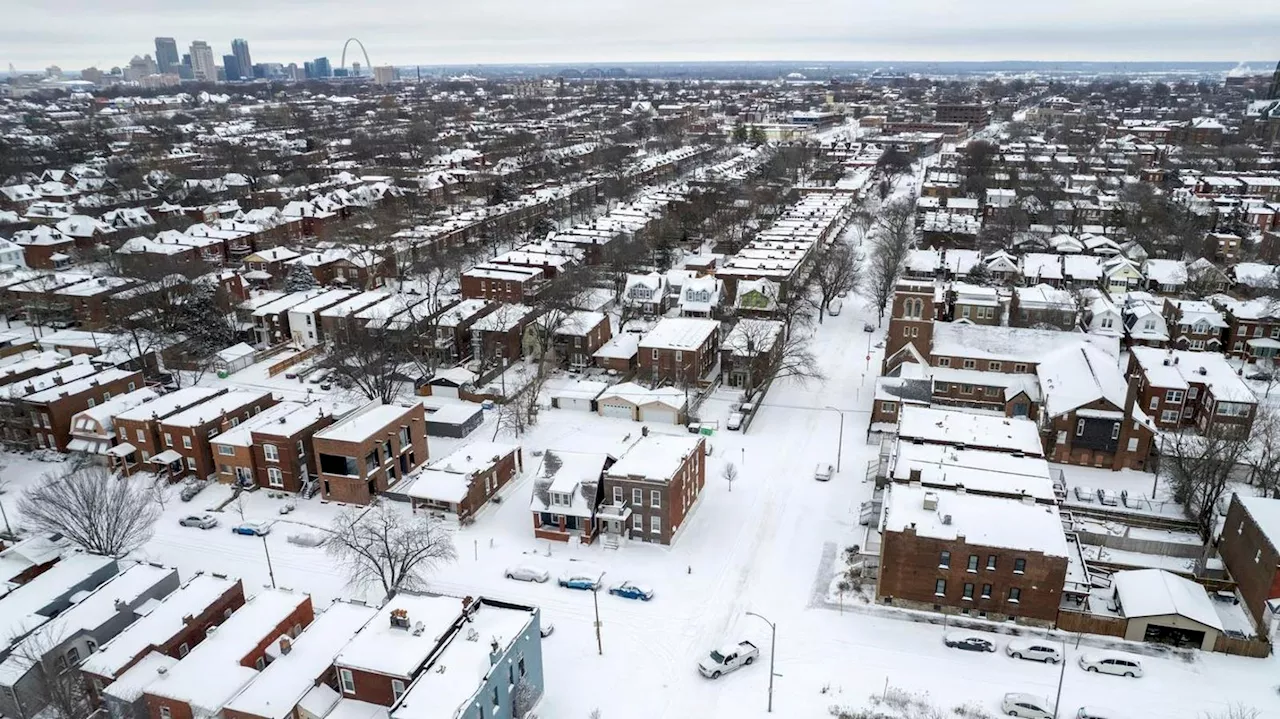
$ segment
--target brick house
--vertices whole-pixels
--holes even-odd
[[[892,483],[885,494],[881,524],[882,535],[876,597],[883,604],[961,614],[995,620],[1011,620],[1049,628],[1055,624],[1067,572],[1069,549],[1057,507],[1023,499],[1012,499],[955,491],[927,489],[916,484]]]
[[[280,247],[257,252],[246,256],[243,261],[247,273],[245,277],[256,284],[277,287],[281,287],[288,271],[288,263],[298,258],[300,254],[290,249]]]
[[[1199,300],[1180,300],[1165,298],[1164,317],[1169,330],[1171,346],[1177,349],[1218,352],[1222,350],[1224,333],[1227,328],[1227,324],[1221,312],[1210,303]]]
[[[316,476],[312,440],[313,433],[333,423],[333,410],[318,403],[308,404],[286,401],[275,405],[237,426],[224,431],[210,440],[217,467],[219,482],[250,485],[296,493]]]
[[[531,505],[535,538],[569,542],[571,537],[578,537],[582,544],[590,544],[600,530],[596,512],[606,496],[602,488],[604,473],[617,461],[611,455],[600,453],[584,453],[556,450],[546,450],[559,459],[559,465],[554,472],[548,467],[545,456],[537,471]]]
[[[639,365],[638,377],[655,385],[663,383],[684,384],[693,384],[705,378],[715,365],[718,357],[720,323],[714,320],[689,318],[664,318],[641,338],[638,349]]]
[[[1131,350],[1129,368],[1130,381],[1138,394],[1137,405],[1152,417],[1158,427],[1167,430],[1193,425],[1204,434],[1218,428],[1247,437],[1257,412],[1257,398],[1224,357],[1215,353],[1135,347]]]
[[[596,351],[613,337],[609,317],[603,313],[578,310],[567,314],[555,313],[544,314],[533,320],[526,328],[526,343],[537,350],[541,350],[541,345],[548,330],[547,325],[548,321],[558,322],[558,326],[551,328],[551,340],[555,355],[562,364],[579,368],[589,366]]]
[[[109,642],[102,645],[80,665],[93,701],[101,705],[114,701],[103,691],[152,652],[178,660],[204,640],[209,629],[220,624],[245,602],[242,582],[219,575],[198,573],[166,597],[147,614],[136,621]],[[125,716],[127,704],[117,703],[111,716]]]
[[[110,460],[112,468],[121,471],[127,476],[139,471],[148,471],[152,469],[151,459],[163,451],[160,434],[160,422],[166,418],[214,397],[227,393],[229,390],[193,386],[179,389],[154,400],[117,414],[114,419],[119,444],[130,443],[139,454],[140,463],[136,464],[127,464],[115,459]]]
[[[772,370],[776,368],[784,348],[785,325],[780,321],[745,318],[738,321],[726,335],[720,346],[720,368],[724,383],[728,386],[744,388],[749,394],[770,379]]]
[[[357,411],[316,432],[312,438],[321,489],[326,499],[357,504],[368,504],[374,495],[385,492],[428,460],[428,445],[425,432],[425,411],[420,402],[406,406],[371,403]]]
[[[952,321],[961,320],[984,325],[999,325],[1001,321],[1001,304],[997,289],[963,283],[953,283],[947,294],[948,305],[947,309],[948,315],[946,319]]]
[[[534,299],[546,284],[543,270],[535,267],[481,263],[463,272],[460,277],[460,282],[462,297],[470,299],[481,299],[512,304],[520,304]]]
[[[1008,417],[1024,417],[1034,420],[1038,418],[1042,399],[1036,375],[1028,373],[1009,373],[945,367],[935,367],[928,371],[932,378],[931,400],[934,404],[958,407],[967,407],[998,412]]]
[[[652,434],[644,436],[634,444],[605,472],[604,485],[605,502],[610,510],[608,518],[604,519],[601,531],[641,541],[668,545],[672,544],[686,517],[696,504],[705,483],[705,440],[700,437],[661,435]]]
[[[477,319],[471,326],[471,339],[473,359],[488,365],[499,365],[512,362],[523,356],[524,350],[523,340],[525,329],[537,316],[537,312],[534,308],[520,304],[502,304]]]
[[[1218,547],[1219,552],[1240,594],[1258,626],[1266,627],[1267,603],[1280,598],[1280,500],[1261,497],[1245,497],[1236,492],[1231,498]]]
[[[71,438],[72,419],[73,415],[118,396],[134,391],[144,385],[142,372],[112,368],[99,371],[87,376],[26,395],[22,400],[30,416],[36,447],[66,451]]]
[[[237,426],[278,403],[270,391],[232,390],[160,420],[159,429],[162,448],[160,454],[152,457],[152,463],[168,465],[171,481],[185,474],[190,474],[202,479],[216,476],[217,469],[210,442],[218,433]],[[174,463],[181,467],[176,475],[172,470]]]
[[[396,489],[396,493],[406,495],[410,500],[413,510],[440,511],[451,513],[461,520],[473,517],[499,490],[523,471],[523,455],[519,446],[488,442],[475,442],[466,445],[451,454],[437,460],[410,476],[411,483]]]
[[[1127,381],[1110,356],[1087,343],[1045,356],[1037,371],[1045,406],[1039,421],[1047,455],[1051,461],[1097,467],[1144,469],[1153,451],[1155,426],[1143,410],[1136,405],[1137,388]]]
[[[1224,348],[1229,357],[1241,359],[1248,363],[1256,363],[1260,361],[1275,361],[1280,351],[1280,310],[1268,297],[1249,300],[1237,300],[1227,295],[1215,295],[1209,300],[1223,312],[1227,327]]]
[[[315,616],[311,596],[285,589],[263,589],[235,611],[199,644],[146,684],[143,694],[149,719],[191,719],[214,716],[266,666],[269,654],[282,636],[297,637],[313,620]]]
[[[1043,284],[1039,284],[1031,287],[1015,287],[1010,301],[1009,316],[1009,325],[1017,327],[1050,327],[1062,330],[1071,330],[1078,325],[1078,314],[1076,304],[1070,292]]]
[[[423,342],[430,345],[432,351],[443,362],[455,363],[469,356],[472,350],[471,337],[471,328],[480,318],[498,306],[486,300],[467,299],[456,303],[443,310],[429,322],[434,325],[434,338],[424,335]],[[428,335],[432,333],[432,328],[423,328]]]

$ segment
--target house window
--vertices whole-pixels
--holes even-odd
[[[346,694],[355,694],[354,678],[350,669],[340,668],[338,672],[342,691]]]
[[[881,411],[884,413],[896,413],[896,403],[886,401],[881,403]]]
[[[1127,443],[1127,451],[1132,453],[1138,451],[1138,446],[1139,442],[1137,437],[1130,437]]]
[[[235,456],[235,450],[233,446],[227,445],[218,445],[218,451],[219,455],[228,456]]]
[[[963,362],[963,369],[976,369],[976,361],[972,359],[964,359]]]
[[[500,698],[499,687],[494,685],[492,692],[492,701],[494,709],[494,715],[496,716],[498,712],[497,711],[501,703]]]
[[[1014,561],[1014,570],[1013,570],[1015,574],[1024,574],[1026,565],[1026,560],[1022,558],[1016,558]]]
[[[950,566],[951,553],[945,550],[940,553],[939,568],[949,568]]]
[[[986,569],[989,571],[995,571],[997,564],[997,559],[996,555],[988,555],[986,563]]]
[[[1002,363],[997,361],[989,362],[989,370],[997,372],[1001,371]]]
[[[1076,434],[1078,436],[1082,436],[1085,428],[1085,420],[1081,419],[1077,421]]]
[[[263,670],[266,665],[265,657],[259,656],[255,661],[255,668],[259,671]]]
[[[612,493],[613,495],[613,503],[618,505],[622,504],[624,500],[623,488],[615,486]]]
[[[1149,410],[1154,411],[1157,409],[1160,403],[1160,398],[1157,396],[1153,396],[1150,401],[1149,406]]]
[[[195,458],[191,457],[187,457],[186,460],[187,468],[190,470],[196,470],[196,462]]]
[[[137,442],[141,443],[145,442],[143,429],[137,428],[135,433]]]
[[[1111,439],[1114,440],[1118,439],[1121,427],[1121,423],[1115,422],[1112,429],[1111,435]]]
[[[643,531],[643,517],[638,514],[633,514],[633,531]]]
[[[284,487],[282,471],[280,469],[275,467],[271,467],[267,469],[268,482],[271,487]]]
[[[945,596],[946,592],[946,579],[937,579],[935,582],[935,596]]]
[[[653,508],[661,508],[661,492],[658,490],[652,490],[651,495],[650,506]]]
[[[938,367],[950,367],[951,361],[949,357],[942,357],[938,359]]]
[[[279,457],[277,445],[272,444],[264,444],[263,447],[265,459],[270,462],[279,462]]]
[[[517,665],[519,674],[522,678],[526,676],[526,669],[524,657],[521,655],[518,659]]]
[[[963,586],[963,591],[962,598],[966,600],[972,601],[974,597],[974,584],[970,583],[965,583]]]
[[[651,354],[653,361],[657,361],[659,357],[659,350],[657,349],[653,349]]]
[[[94,399],[92,398],[87,398],[87,405],[89,408],[93,408],[96,404]]]
[[[1008,600],[1015,603],[1020,602],[1020,595],[1021,591],[1020,588],[1012,587],[1009,591],[1008,596]]]
[[[1161,422],[1167,423],[1176,422],[1178,418],[1179,414],[1177,410],[1164,410],[1161,414]]]
[[[1261,558],[1261,550],[1257,550],[1255,556],[1255,560],[1254,558],[1255,563],[1259,563]]]
[[[661,517],[658,515],[653,515],[650,519],[650,532],[656,534],[661,533]]]
[[[979,562],[979,555],[970,555],[968,559],[967,570],[969,572],[975,572],[978,570]]]
[[[973,390],[973,386],[970,384],[960,384],[960,394],[972,394]]]
[[[172,715],[171,711],[169,707],[161,703],[159,710],[159,712],[161,719],[171,719]]]
[[[192,448],[191,436],[183,436],[182,439],[183,448],[188,449]]]
[[[1198,387],[1192,385],[1187,391],[1187,399],[1195,400],[1198,395]]]
[[[1183,392],[1179,390],[1168,390],[1166,393],[1166,401],[1170,403],[1181,403],[1183,396]]]
[[[992,584],[983,584],[981,594],[981,598],[986,599],[991,598],[992,592]]]
[[[173,446],[171,434],[166,432],[163,436],[165,447],[171,447]]]
[[[179,657],[181,658],[186,656],[190,650],[188,643],[184,642],[178,648]]]
[[[402,680],[396,679],[392,679],[391,685],[393,692],[393,702],[398,701],[405,692],[405,686]]]
[[[641,489],[637,488],[633,488],[632,493],[632,498],[631,502],[633,505],[638,507],[643,505],[643,493]]]

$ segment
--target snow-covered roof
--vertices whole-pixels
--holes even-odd
[[[785,327],[783,322],[779,321],[745,318],[738,321],[721,342],[721,349],[730,351],[737,356],[747,356],[771,352],[784,331]]]
[[[339,654],[333,662],[337,665],[402,678],[412,677],[426,661],[438,642],[446,633],[461,613],[462,605],[459,599],[446,596],[430,596],[401,591],[390,599]],[[405,613],[409,628],[400,628],[391,624],[391,613],[400,609]],[[415,629],[421,623],[422,631]]]
[[[1015,497],[1030,496],[1038,501],[1054,502],[1056,498],[1047,460],[1039,457],[1016,456],[1000,452],[933,444],[917,444],[907,441],[896,441],[893,447],[891,476],[897,481],[919,481],[926,486],[953,489],[963,486],[969,492]]]
[[[1037,362],[1043,357],[1061,348],[1087,342],[1115,358],[1119,356],[1119,343],[1117,338],[1086,334],[1078,331],[1065,331],[941,322],[933,322],[931,353],[936,356],[968,357],[978,359]]]
[[[607,389],[599,395],[598,400],[602,402],[615,398],[622,399],[638,406],[656,403],[663,404],[678,410],[683,409],[686,403],[685,393],[673,387],[663,387],[651,389],[632,382],[625,382],[613,386]]]
[[[1037,373],[1046,411],[1049,417],[1055,417],[1075,410],[1099,400],[1104,400],[1119,410],[1124,409],[1128,385],[1114,358],[1090,345],[1082,343],[1074,347],[1067,347],[1044,357],[1038,366]]]
[[[629,360],[637,356],[640,337],[639,333],[624,332],[614,336],[594,353],[592,357],[606,359],[620,359]]]
[[[589,494],[593,497],[610,456],[603,453],[587,453],[550,449],[546,451],[560,458],[560,466],[553,475],[549,475],[545,458],[539,469],[531,499],[531,510],[535,512],[552,511],[556,513],[586,518],[593,516],[595,507],[583,495],[582,487],[587,485]],[[568,498],[569,504],[543,502],[536,490],[536,483],[549,481],[548,491]],[[548,493],[548,501],[553,499]]]
[[[302,633],[292,640],[290,650],[276,654],[274,660],[226,705],[225,709],[248,715],[270,719],[285,719],[293,714],[295,707],[316,684],[316,679],[326,674],[339,652],[376,613],[376,609],[363,605],[337,601],[316,618]]]
[[[719,328],[719,322],[714,320],[687,318],[664,318],[642,337],[640,346],[648,349],[695,350],[701,347]]]
[[[1216,401],[1256,403],[1257,397],[1222,355],[1217,353],[1181,350],[1170,350],[1136,346],[1131,349],[1132,355],[1142,369],[1150,386],[1168,389],[1185,389],[1192,383],[1206,385]]]
[[[82,671],[109,678],[116,677],[119,672],[151,647],[161,645],[177,635],[187,626],[184,617],[199,616],[235,585],[237,581],[208,574],[198,574],[162,600],[149,612],[91,654],[80,667]]]
[[[412,410],[410,408],[394,404],[380,404],[370,403],[359,410],[318,431],[313,435],[313,439],[322,439],[341,442],[360,443],[376,432],[397,421],[408,421],[403,418]]]
[[[398,491],[413,498],[453,503],[459,503],[468,495],[475,474],[493,467],[498,461],[519,449],[519,445],[480,441],[463,446],[445,457],[435,460],[428,466],[410,477],[410,482]]]
[[[1234,497],[1248,513],[1273,548],[1280,550],[1280,499],[1275,499],[1253,496],[1246,496],[1238,492]]]
[[[162,419],[170,415],[216,395],[220,390],[214,388],[193,386],[179,389],[164,395],[156,399],[120,413],[116,415],[116,421],[122,420],[140,421],[150,419],[154,416]]]
[[[675,475],[688,457],[695,451],[699,451],[703,444],[700,437],[651,434],[643,437],[630,447],[617,462],[607,470],[608,476],[625,478],[636,476],[658,481],[667,481]]]
[[[963,537],[967,545],[1010,549],[1041,553],[1051,557],[1068,557],[1069,550],[1057,506],[1040,503],[1025,503],[1021,500],[945,490],[938,490],[894,482],[885,491],[882,531],[900,533],[913,528],[917,536],[950,541]]]
[[[271,397],[271,392],[259,390],[232,390],[170,416],[162,420],[163,425],[178,427],[194,427],[221,418],[227,413],[246,405],[266,400]],[[139,409],[146,408],[143,404]]]
[[[1115,572],[1112,576],[1112,584],[1125,618],[1178,615],[1222,632],[1223,625],[1204,587],[1193,581],[1160,569],[1140,569]]]
[[[158,651],[151,651],[104,689],[104,695],[130,703],[138,699],[150,685],[168,676],[167,673],[180,661]]]
[[[535,308],[522,304],[503,304],[491,312],[476,320],[472,327],[473,331],[490,332],[507,332],[520,325],[524,320],[535,312]]]
[[[82,582],[90,575],[114,564],[114,560],[110,558],[78,553],[64,557],[51,568],[0,598],[0,646],[9,647],[13,637],[21,637],[48,621],[49,617],[39,614],[58,598],[69,594],[71,589]]]
[[[922,441],[928,443],[944,444],[991,448],[1035,456],[1043,456],[1043,450],[1036,424],[1029,419],[981,415],[965,412],[909,405],[903,407],[899,414],[898,435],[902,439]]]

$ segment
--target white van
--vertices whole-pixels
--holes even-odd
[[[1082,654],[1079,659],[1079,665],[1086,671],[1129,677],[1142,677],[1144,672],[1138,659],[1125,656],[1094,654]]]

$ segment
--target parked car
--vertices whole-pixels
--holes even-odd
[[[992,652],[996,652],[996,645],[992,642],[982,637],[972,634],[960,632],[952,632],[944,635],[944,644],[948,647],[969,651]]]
[[[1037,639],[1013,639],[1005,647],[1006,654],[1014,658],[1038,661],[1054,664],[1062,660],[1062,653],[1059,647],[1046,641]]]
[[[251,536],[264,536],[270,533],[271,528],[269,523],[263,522],[244,522],[231,528],[232,532],[236,534]]]
[[[613,586],[608,590],[609,594],[629,599],[638,599],[644,601],[648,601],[652,599],[654,595],[653,589],[627,581]]]
[[[834,468],[832,465],[819,463],[816,467],[814,476],[816,480],[825,482],[830,480],[834,472]]]
[[[740,430],[744,417],[741,412],[732,412],[729,416],[726,425],[727,429],[733,431]]]
[[[1079,708],[1075,715],[1075,719],[1119,719],[1119,715],[1111,710],[1097,707],[1084,706]]]
[[[1098,489],[1097,494],[1098,500],[1100,504],[1108,506],[1116,506],[1119,504],[1117,495],[1113,491],[1106,489]]]
[[[186,527],[197,527],[203,529],[209,529],[217,526],[218,520],[215,516],[209,513],[203,513],[184,516],[179,521],[180,525]]]
[[[699,661],[698,667],[699,671],[703,676],[713,679],[717,679],[723,674],[731,672],[748,665],[752,664],[759,655],[759,650],[751,641],[743,640],[736,645],[716,650],[712,650],[707,657]]]
[[[545,583],[549,578],[549,573],[545,570],[536,567],[525,565],[518,565],[520,566],[508,567],[505,572],[505,577],[509,579],[532,582]]]
[[[591,577],[576,575],[570,575],[559,578],[558,582],[559,586],[566,588],[582,590],[595,591],[598,587],[598,579]]]
[[[1129,677],[1143,677],[1143,669],[1139,660],[1131,657],[1106,654],[1082,654],[1079,659],[1079,665],[1086,671]]]
[[[842,300],[838,299],[835,299],[828,305],[827,312],[829,316],[839,316],[842,310]]]
[[[1024,693],[1006,693],[1002,699],[1001,708],[1002,712],[1009,716],[1020,717],[1024,719],[1053,719],[1054,715],[1052,706],[1047,699]]]
[[[1077,501],[1092,503],[1095,498],[1093,491],[1090,487],[1084,486],[1076,486],[1073,491]]]
[[[540,629],[540,633],[541,637],[545,638],[551,635],[555,630],[555,626],[551,621],[541,622]]]
[[[185,483],[180,492],[180,499],[185,502],[190,501],[204,489],[209,483],[201,480],[192,480]]]

